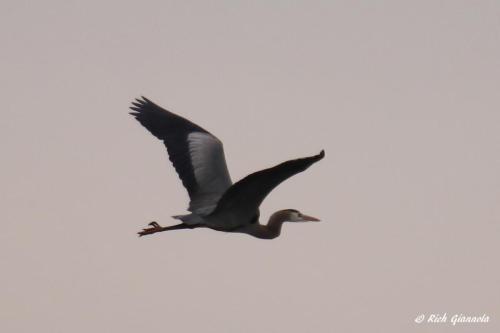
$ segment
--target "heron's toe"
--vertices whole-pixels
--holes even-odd
[[[154,221],[148,224],[149,225],[150,225],[154,227],[154,228],[158,228],[162,227],[156,222]]]

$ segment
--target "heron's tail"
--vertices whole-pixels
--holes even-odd
[[[204,224],[204,223],[203,219],[199,216],[195,214],[188,214],[186,215],[178,215],[172,216],[172,218],[180,220],[184,223],[190,225],[195,225]]]

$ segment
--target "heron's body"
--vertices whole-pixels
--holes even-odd
[[[244,233],[260,238],[274,238],[280,235],[282,222],[318,221],[317,219],[302,214],[295,210],[282,210],[273,214],[267,225],[260,225],[259,220],[259,207],[263,200],[275,187],[288,178],[307,169],[311,165],[324,157],[324,151],[314,156],[287,161],[273,167],[253,173],[233,184],[228,171],[221,141],[201,127],[160,107],[143,97],[135,102],[131,108],[136,119],[154,135],[165,143],[170,159],[190,197],[189,210],[191,214],[174,216],[174,218],[181,220],[181,224],[169,227],[161,227],[155,222],[151,223],[152,227],[139,232],[140,236],[169,230],[205,227],[220,231]]]

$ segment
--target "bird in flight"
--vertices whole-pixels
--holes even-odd
[[[131,113],[140,123],[156,137],[164,142],[170,159],[190,197],[189,208],[190,214],[173,216],[182,222],[176,225],[163,227],[156,222],[151,222],[148,227],[139,232],[139,237],[169,230],[204,228],[209,228],[219,231],[248,234],[261,239],[272,239],[279,236],[284,222],[297,222],[320,221],[317,218],[303,214],[295,209],[280,210],[272,214],[266,226],[259,223],[259,207],[267,195],[282,182],[292,176],[305,170],[325,156],[324,149],[317,155],[287,161],[270,168],[253,173],[233,184],[227,168],[222,142],[206,130],[184,118],[162,108],[143,96],[131,103]]]

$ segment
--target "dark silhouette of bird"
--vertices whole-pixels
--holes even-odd
[[[141,236],[169,230],[208,228],[224,232],[245,233],[261,239],[272,239],[279,236],[284,222],[296,222],[319,221],[317,218],[303,214],[295,209],[280,210],[272,214],[266,226],[259,223],[259,207],[268,194],[282,182],[292,176],[305,170],[325,156],[324,149],[317,155],[287,161],[270,168],[253,173],[233,184],[227,168],[222,142],[206,130],[184,118],[162,108],[144,97],[132,101],[131,113],[142,125],[165,144],[171,161],[190,197],[189,210],[191,214],[172,216],[181,221],[179,225],[163,227],[156,222],[150,222],[150,226],[137,233]]]

